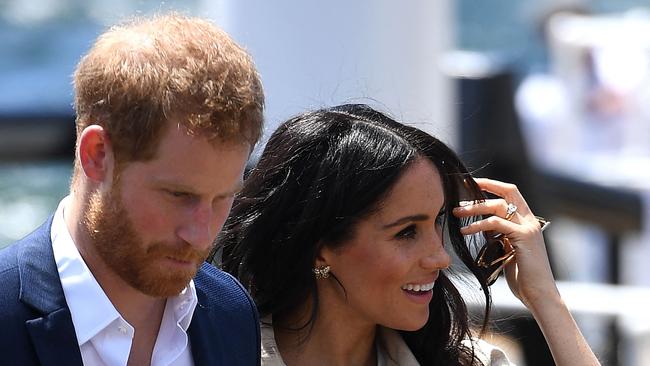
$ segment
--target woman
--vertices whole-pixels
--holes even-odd
[[[246,181],[218,241],[222,248],[223,268],[237,277],[249,290],[262,316],[262,365],[303,365],[326,364],[353,365],[508,365],[507,359],[498,349],[474,338],[469,326],[466,305],[449,277],[450,250],[479,282],[485,294],[488,314],[490,301],[488,282],[490,271],[497,273],[507,261],[507,280],[514,294],[531,310],[544,333],[558,365],[589,365],[598,364],[558,294],[549,265],[538,219],[532,213],[515,186],[496,181],[472,178],[455,154],[440,141],[418,129],[401,124],[365,105],[345,105],[300,115],[282,124],[270,139],[259,162]],[[492,249],[476,253],[486,238]],[[484,190],[502,198],[484,199]]]

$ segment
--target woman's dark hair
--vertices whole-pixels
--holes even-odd
[[[428,158],[440,173],[445,197],[446,239],[458,257],[479,280],[486,298],[484,332],[490,305],[490,297],[488,287],[475,269],[471,253],[460,229],[465,223],[451,214],[461,199],[482,199],[483,195],[458,157],[439,140],[416,128],[404,125],[365,105],[344,105],[302,114],[283,123],[270,138],[257,166],[252,170],[234,204],[230,215],[217,241],[222,250],[222,268],[237,277],[250,292],[262,316],[291,314],[310,298],[314,303],[311,317],[303,328],[312,325],[318,310],[318,297],[316,281],[312,269],[322,246],[338,247],[353,235],[357,223],[374,212],[406,169],[418,158]],[[472,348],[463,346],[462,340],[471,338],[467,308],[458,291],[442,271],[434,286],[429,319],[424,327],[416,331],[399,331],[421,365],[455,364],[470,365],[477,363]]]

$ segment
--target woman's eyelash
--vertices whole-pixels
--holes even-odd
[[[412,224],[403,229],[396,234],[395,237],[399,239],[410,239],[415,237],[416,233],[416,225]]]

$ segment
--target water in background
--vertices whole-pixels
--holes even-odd
[[[0,249],[31,232],[46,220],[55,210],[61,198],[65,196],[69,190],[69,182],[72,170],[72,163],[68,161],[42,161],[38,162],[0,163]]]

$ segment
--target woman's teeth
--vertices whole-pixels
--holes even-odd
[[[427,291],[431,290],[434,286],[435,282],[432,282],[428,284],[407,284],[400,287],[404,290],[413,291]]]

